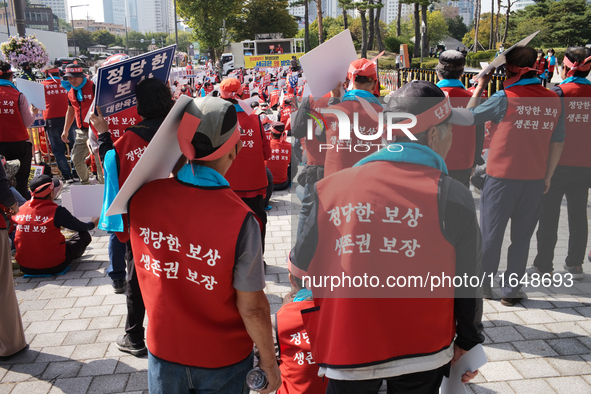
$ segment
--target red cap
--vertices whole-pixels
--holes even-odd
[[[220,96],[223,98],[235,98],[236,95],[242,94],[242,86],[239,80],[235,78],[228,78],[221,82],[220,87]]]

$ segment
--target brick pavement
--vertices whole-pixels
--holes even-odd
[[[108,236],[104,232],[95,231],[92,242],[84,256],[72,266],[72,270],[63,276],[40,279],[14,278],[27,340],[32,346],[27,353],[8,362],[0,362],[0,394],[91,393],[147,393],[147,358],[137,358],[116,350],[114,339],[123,333],[126,310],[124,295],[114,295],[106,273]],[[569,393],[591,393],[591,281],[588,274],[583,282],[577,282],[568,296],[542,292],[530,292],[530,299],[514,307],[503,307],[498,300],[484,302],[485,347],[489,362],[468,389],[475,393]],[[268,264],[266,290],[273,314],[279,309],[282,299],[290,290],[285,260],[291,239],[290,195],[286,191],[273,194],[267,232],[265,259]],[[564,261],[568,233],[565,207],[563,203],[555,262],[560,264]],[[529,259],[531,264],[535,255],[535,235]],[[591,273],[591,264],[585,262],[584,271]],[[507,233],[502,258],[506,261]]]

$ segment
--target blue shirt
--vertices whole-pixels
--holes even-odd
[[[488,100],[477,106],[470,109],[474,117],[474,124],[481,124],[490,121],[498,124],[498,123],[502,122],[506,114],[508,106],[508,100],[504,90],[499,90],[492,95]],[[562,104],[562,110],[556,127],[552,134],[551,142],[564,142],[565,136],[565,120],[564,107]],[[540,80],[537,78],[525,78],[509,86],[519,86],[540,84]]]

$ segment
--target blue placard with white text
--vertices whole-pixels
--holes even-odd
[[[175,54],[176,45],[172,45],[167,47],[136,56],[114,64],[99,68],[98,73],[96,95],[96,103],[100,108],[105,117],[112,115],[137,105],[135,94],[135,87],[142,80],[146,78],[154,78],[163,81],[165,84],[168,80]]]

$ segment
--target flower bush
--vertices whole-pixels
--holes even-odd
[[[0,44],[0,48],[7,62],[8,62],[14,67],[18,67],[25,62],[29,62],[30,66],[34,68],[42,68],[49,63],[48,55],[44,45],[36,39],[35,35],[22,37],[12,36],[7,41]]]

